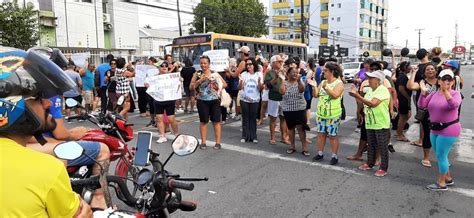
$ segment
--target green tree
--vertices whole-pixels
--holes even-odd
[[[25,50],[36,45],[39,39],[38,28],[38,22],[37,12],[33,11],[33,6],[29,5],[25,8],[19,7],[17,1],[15,0],[11,2],[4,2],[0,4],[0,45],[18,48]]]
[[[203,18],[206,17],[206,32],[212,32],[254,37],[260,37],[261,35],[268,34],[268,29],[266,25],[266,21],[268,17],[266,14],[264,5],[257,0],[203,0],[194,10],[194,20],[192,23],[193,28],[190,29],[190,33],[203,33]]]

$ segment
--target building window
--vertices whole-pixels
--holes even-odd
[[[323,17],[322,19],[321,17],[321,24],[328,24],[328,18],[327,17]]]
[[[321,38],[328,38],[328,30],[321,30]]]
[[[328,3],[322,3],[321,6],[321,11],[327,11],[328,9]]]
[[[342,6],[342,4],[340,3],[338,3],[338,8],[341,8]]]
[[[382,8],[381,11],[381,15],[384,16],[385,12],[384,14],[385,10],[385,9]]]
[[[339,30],[337,32],[336,30],[336,35],[340,36],[340,34],[341,34]]]
[[[331,7],[334,7],[334,4],[331,4]]]
[[[376,12],[378,15],[379,11],[379,6],[376,6]]]
[[[337,22],[340,22],[341,21],[341,17],[337,17]]]
[[[293,14],[294,13],[294,9],[290,9],[290,14]]]
[[[299,34],[295,34],[295,39],[300,39],[301,37],[301,35]]]
[[[296,11],[296,13],[300,13],[300,8],[297,8]]]
[[[332,17],[331,20],[334,21],[334,17]]]
[[[288,38],[293,39],[293,34],[290,34],[290,37]]]

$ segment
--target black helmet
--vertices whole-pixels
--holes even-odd
[[[27,52],[12,48],[0,46],[0,133],[13,133],[23,135],[37,135],[41,130],[41,122],[37,117],[27,106],[25,102],[29,98],[48,98],[59,95],[75,86],[74,82],[53,62],[33,50]],[[56,54],[62,56],[61,52]]]

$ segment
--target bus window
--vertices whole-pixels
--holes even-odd
[[[222,47],[222,41],[218,39],[215,39],[214,42],[214,48],[212,49],[221,49]]]
[[[172,48],[172,53],[175,60],[182,61],[186,58],[190,58],[193,63],[195,67],[200,65],[200,56],[206,51],[211,50],[211,46],[209,45],[200,45],[196,46],[178,47],[176,47]]]

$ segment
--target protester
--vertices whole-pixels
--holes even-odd
[[[285,76],[282,70],[283,58],[279,55],[274,55],[270,60],[272,69],[267,72],[265,79],[265,85],[269,90],[268,99],[268,114],[270,118],[270,126],[269,124],[270,132],[270,144],[275,146],[276,142],[275,137],[276,119],[279,118],[280,122],[281,142],[286,144],[290,144],[288,136],[286,123],[283,114],[282,109],[280,104],[282,100],[282,96],[279,91]]]
[[[424,79],[423,76],[425,71],[425,67],[429,62],[428,55],[429,55],[427,51],[426,50],[422,48],[417,51],[416,54],[417,59],[421,61],[420,62],[416,68],[415,67],[416,73],[414,77],[414,82],[418,83],[422,80]],[[411,144],[417,146],[421,146],[423,142],[425,128],[420,128],[419,133],[419,139],[410,143]],[[409,85],[414,83],[408,83],[408,88],[414,91],[414,102],[418,102],[419,97],[420,93],[419,91],[413,88]],[[415,106],[418,112],[418,107],[416,103]],[[415,122],[419,122],[417,119]],[[421,122],[420,125],[422,125]]]
[[[116,94],[116,89],[117,83],[115,73],[116,75],[117,69],[117,64],[116,59],[114,59],[110,61],[111,70],[110,68],[106,73],[105,81],[107,84],[107,95],[108,97],[107,110],[112,111],[116,108],[117,97]]]
[[[180,74],[183,79],[183,86],[185,94],[185,103],[184,112],[186,113],[190,112],[192,113],[194,112],[195,104],[195,94],[194,90],[191,90],[190,87],[191,81],[196,71],[196,70],[193,66],[193,64],[189,58],[186,58],[184,61],[185,67],[181,70]],[[190,109],[188,109],[188,106],[190,106]]]
[[[382,84],[385,79],[385,74],[379,70],[378,71],[366,73],[369,81],[370,90],[368,90],[364,97],[359,94],[356,87],[353,85],[350,95],[356,98],[356,100],[361,102],[364,104],[365,124],[367,130],[368,150],[367,161],[368,162],[358,167],[362,170],[368,170],[374,167],[376,160],[376,150],[380,150],[381,158],[381,162],[380,169],[376,171],[375,176],[384,176],[387,174],[389,158],[388,148],[390,131],[390,114],[389,110],[390,94],[387,88]]]
[[[313,88],[313,96],[319,98],[317,109],[317,130],[318,134],[316,143],[318,151],[317,155],[312,159],[316,161],[321,161],[323,158],[323,153],[326,142],[326,138],[329,137],[332,152],[330,164],[334,165],[338,163],[338,158],[337,154],[339,146],[339,140],[337,136],[342,114],[341,98],[344,90],[344,85],[340,78],[342,75],[342,68],[336,63],[327,61],[323,68],[323,71],[325,80],[317,87]]]
[[[69,99],[73,99],[78,102],[78,106],[74,107],[74,108],[72,108],[66,105],[65,107],[66,109],[66,116],[70,118],[70,113],[71,109],[75,109],[76,114],[80,115],[81,109],[79,106],[80,105],[82,104],[82,99],[83,101],[81,94],[80,95],[83,85],[82,80],[80,76],[80,74],[75,71],[74,72],[75,65],[71,62],[70,61],[65,72],[76,84],[76,87],[64,93],[63,94],[63,98],[64,96],[65,100]],[[72,121],[67,118],[67,122],[70,123]],[[82,119],[78,121],[84,121]]]
[[[141,118],[142,117],[146,117],[147,115],[147,107],[149,104],[149,98],[147,93],[146,92],[147,89],[144,84],[147,77],[147,71],[143,71],[139,70],[141,71],[136,71],[135,78],[134,80],[137,91],[138,97],[138,106]],[[147,61],[148,65],[152,66],[157,62],[156,58],[152,57],[149,57]],[[153,110],[153,105],[151,105],[149,110]]]
[[[290,141],[289,149],[287,151],[288,154],[292,154],[296,151],[295,144],[295,128],[297,129],[302,145],[302,154],[305,156],[310,156],[307,144],[306,133],[309,129],[309,126],[305,123],[307,122],[306,115],[306,101],[304,97],[304,93],[306,85],[306,79],[302,79],[301,76],[296,68],[289,68],[287,72],[287,76],[288,80],[280,86],[280,94],[283,94],[281,103],[284,116],[288,128],[288,132]],[[282,76],[280,79],[284,79]]]
[[[401,62],[397,70],[396,86],[395,87],[397,91],[398,101],[398,113],[399,115],[397,127],[397,134],[396,139],[399,141],[409,142],[409,141],[404,134],[405,125],[411,116],[411,100],[412,90],[407,88],[407,84],[409,80],[408,76],[415,76],[413,75],[409,75],[412,70],[410,62]]]
[[[213,123],[216,143],[213,149],[221,149],[221,125],[219,93],[219,88],[226,88],[227,85],[222,77],[217,73],[212,72],[210,69],[210,58],[207,56],[201,56],[200,60],[200,64],[202,71],[195,74],[192,79],[190,88],[196,91],[197,105],[200,122],[200,130],[201,140],[200,149],[207,149],[206,141],[207,139],[207,127],[209,120]]]
[[[106,112],[108,104],[108,98],[107,94],[108,90],[108,85],[106,80],[106,76],[107,72],[111,69],[111,67],[110,63],[114,60],[114,56],[112,54],[108,54],[106,58],[106,63],[103,63],[99,65],[96,69],[95,74],[99,76],[99,83],[98,96],[100,97],[101,103],[101,112],[104,113]]]
[[[306,102],[306,111],[307,125],[310,126],[311,110],[311,106],[313,97],[312,94],[312,90],[313,88],[311,84],[307,83],[306,86],[305,90],[304,95]],[[316,75],[315,76],[316,65],[315,60],[311,58],[308,61],[306,73],[306,80],[310,81],[315,79]]]
[[[130,79],[128,78],[132,78],[135,74],[133,68],[129,69],[125,59],[121,57],[116,59],[117,71],[115,72],[116,86],[116,98],[119,99],[122,95],[124,99],[124,101],[122,104],[117,106],[117,112],[125,118],[125,120],[128,120],[128,112],[130,109],[130,103],[131,99],[130,92]],[[115,104],[117,103],[116,101]]]
[[[85,106],[86,111],[88,112],[93,111],[94,91],[94,77],[95,65],[91,63],[88,63],[86,68],[81,68],[80,73],[81,79],[83,83],[83,93],[82,95],[84,100]]]
[[[166,131],[165,130],[165,119],[164,115],[166,112],[167,119],[171,125],[173,132],[174,136],[178,136],[178,126],[177,122],[175,118],[175,100],[162,101],[154,100],[154,110],[156,114],[156,118],[155,118],[158,122],[159,138],[156,142],[160,144],[165,142],[168,140],[165,136]],[[169,65],[168,62],[162,62],[159,66],[159,74],[149,77],[145,81],[145,87],[149,88],[150,84],[150,79],[151,79],[160,75],[168,74]]]
[[[414,117],[420,120],[420,129],[423,133],[421,140],[421,144],[418,144],[419,142],[414,141],[409,144],[419,146],[423,148],[423,158],[421,164],[426,167],[431,167],[430,158],[430,153],[432,145],[429,137],[430,133],[429,122],[430,124],[430,116],[429,111],[421,109],[417,109],[417,115]],[[412,90],[416,91],[420,94],[420,88],[423,86],[427,88],[428,93],[436,92],[438,90],[437,83],[438,83],[436,75],[437,71],[435,65],[431,63],[428,63],[423,66],[424,68],[424,75],[422,79],[418,83],[413,75],[415,69],[413,69],[410,79],[407,84],[407,87]]]
[[[266,116],[268,108],[268,95],[269,91],[264,82],[264,86],[263,89],[261,93],[260,112],[260,118],[257,123],[257,125],[262,125],[264,120],[266,119]],[[269,62],[267,59],[263,58],[262,57],[263,67],[263,78],[267,77],[266,76],[266,74],[269,68]]]
[[[229,58],[229,67],[230,68],[226,69],[226,74],[228,74],[227,78],[229,82],[228,85],[227,90],[230,92],[228,92],[232,99],[232,102],[229,108],[230,109],[228,113],[231,114],[232,112],[232,107],[234,107],[234,116],[233,118],[237,120],[239,119],[240,109],[241,109],[239,105],[241,103],[237,103],[237,99],[239,91],[238,87],[239,83],[239,75],[236,71],[237,67],[237,60],[233,58]]]
[[[242,90],[240,101],[241,108],[242,112],[242,137],[241,142],[252,142],[256,144],[258,143],[257,134],[257,115],[260,98],[260,92],[263,88],[263,76],[262,72],[258,71],[258,65],[255,58],[249,58],[246,62],[246,71],[241,74],[241,79],[239,83],[239,89]]]
[[[437,84],[439,87],[438,91],[430,93],[428,88],[424,84],[420,84],[421,94],[418,105],[422,109],[427,108],[430,114],[431,123],[430,124],[431,128],[430,139],[438,161],[439,177],[437,182],[426,187],[428,189],[437,191],[440,190],[447,190],[447,186],[453,185],[454,183],[452,176],[449,170],[449,153],[455,143],[459,137],[461,132],[461,124],[459,123],[458,108],[462,101],[460,92],[452,89],[454,82],[455,74],[449,69],[445,69],[440,72],[438,82]]]

